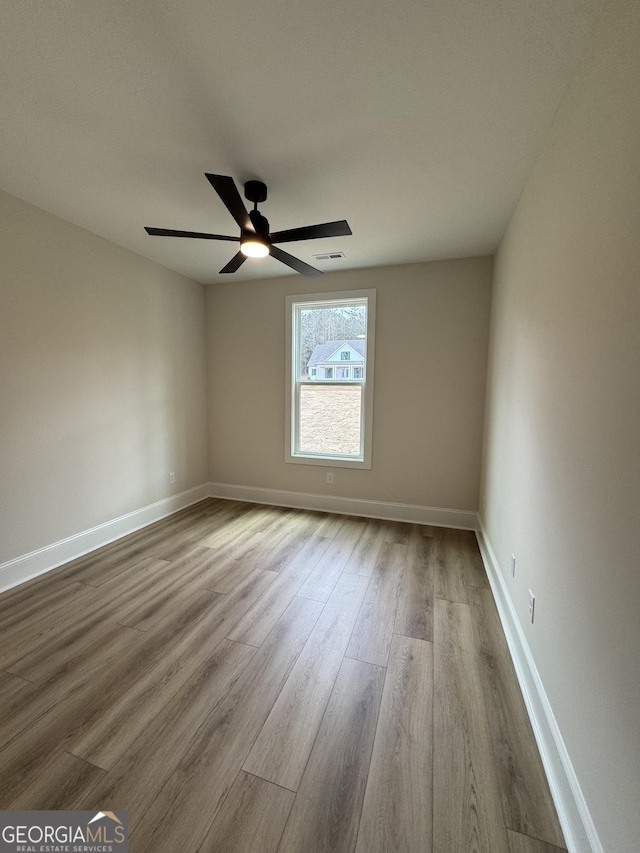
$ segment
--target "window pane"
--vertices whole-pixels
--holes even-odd
[[[313,376],[329,379],[335,378],[334,367],[345,361],[349,361],[352,365],[364,368],[366,352],[367,307],[363,302],[336,306],[305,308],[300,309],[298,325],[298,347],[299,359],[297,381],[303,381]]]
[[[361,413],[361,396],[362,390],[360,386],[323,386],[302,384],[300,388],[299,432],[299,451],[308,453],[349,455],[357,457],[361,455],[360,435]]]

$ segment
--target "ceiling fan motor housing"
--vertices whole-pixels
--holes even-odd
[[[270,229],[268,220],[256,209],[249,211],[249,216],[253,226],[257,234],[263,237],[268,237]]]

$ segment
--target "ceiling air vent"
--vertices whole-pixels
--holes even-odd
[[[329,253],[315,254],[313,256],[317,261],[334,260],[346,257],[345,256],[344,252],[333,252]]]

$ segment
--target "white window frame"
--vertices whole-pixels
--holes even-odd
[[[285,461],[291,463],[333,467],[356,468],[370,470],[372,466],[372,447],[375,333],[376,289],[363,289],[359,290],[286,296],[286,362]],[[337,307],[342,303],[349,303],[367,299],[366,354],[364,368],[364,378],[360,380],[316,379],[298,380],[295,366],[300,363],[297,350],[297,318],[302,308]],[[358,385],[362,387],[361,430],[361,454],[357,457],[303,452],[296,448],[296,426],[300,394],[299,389],[302,384]]]

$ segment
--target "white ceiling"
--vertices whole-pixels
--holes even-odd
[[[204,176],[204,171],[232,175],[239,185],[253,177],[268,183],[269,199],[260,207],[275,230],[347,218],[354,236],[287,244],[284,248],[311,264],[313,253],[344,250],[345,260],[317,264],[327,270],[490,254],[497,246],[603,0],[254,0],[0,0],[0,188],[202,283],[231,278],[216,273],[237,250],[231,243],[148,237],[144,225],[236,235],[239,230]],[[246,261],[235,280],[281,275],[292,272],[273,258]]]

